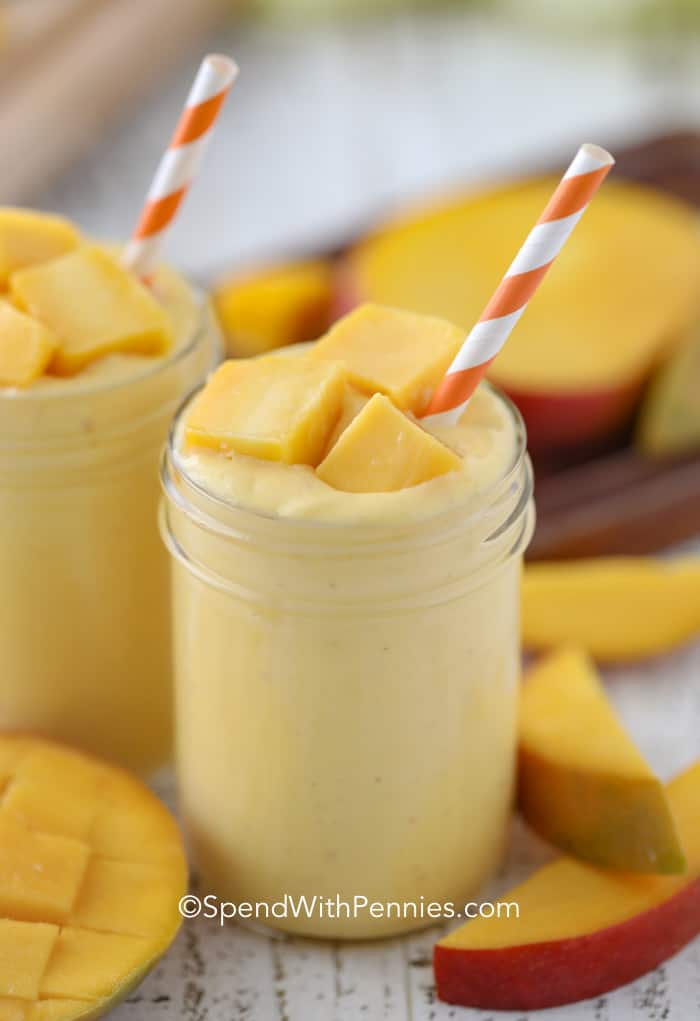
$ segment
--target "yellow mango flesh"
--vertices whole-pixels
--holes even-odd
[[[214,291],[214,304],[226,337],[228,354],[237,357],[250,357],[293,343],[315,339],[326,329],[330,321],[333,290],[332,270],[329,264],[319,259],[305,262],[272,267],[250,275],[222,282]]]
[[[38,739],[2,734],[0,744],[0,1018],[18,1016],[24,1021],[62,1021],[99,1016],[127,993],[165,951],[180,925],[178,903],[187,886],[187,869],[178,828],[170,815],[151,793],[127,773],[72,750]]]
[[[316,362],[304,356],[292,358],[281,355],[270,355],[256,359],[228,361],[219,367],[193,403],[186,422],[186,436],[190,443],[223,451],[233,451],[255,457],[289,464],[302,463],[315,465],[322,457],[330,435],[342,411],[346,373],[338,362]]]
[[[45,371],[57,349],[58,340],[54,333],[42,324],[14,308],[8,301],[0,301],[0,386],[17,387],[27,386],[42,375]]]
[[[600,661],[625,662],[667,652],[700,634],[700,559],[690,557],[664,561],[647,558],[613,558],[537,563],[525,567],[522,588],[522,633],[524,645],[534,650],[549,649],[565,643],[580,646]]]
[[[167,351],[172,341],[172,326],[165,311],[142,283],[105,250],[95,245],[85,245],[71,253],[12,274],[10,281],[11,294],[16,303],[55,334],[59,345],[50,365],[50,371],[58,375],[73,375],[98,358],[116,352],[159,356]]]
[[[349,383],[344,388],[343,401],[341,413],[334,429],[329,438],[327,450],[330,450],[335,444],[341,435],[368,402],[370,398],[366,394],[362,393]]]
[[[700,875],[700,762],[669,783],[666,788],[670,806],[677,823],[687,861],[687,871],[684,875],[661,876],[602,869],[568,857],[562,857],[538,870],[523,883],[503,894],[499,901],[519,904],[519,918],[512,910],[508,918],[504,913],[488,918],[479,917],[460,927],[439,942],[439,946],[466,949],[495,949],[571,938],[599,931],[627,920],[669,900]]]
[[[539,662],[527,673],[520,703],[518,784],[520,809],[525,819],[539,834],[569,854],[602,866],[642,872],[681,872],[685,863],[663,785],[653,773],[615,715],[600,680],[586,655],[575,649],[560,649]]]
[[[70,222],[58,216],[20,208],[0,207],[0,285],[6,285],[10,275],[16,271],[54,258],[77,248],[81,240],[79,232]]]
[[[700,449],[700,329],[697,329],[658,371],[650,384],[640,412],[636,434],[636,444],[643,453],[653,456],[676,455]]]
[[[512,391],[575,393],[619,387],[644,379],[674,345],[683,340],[698,317],[700,289],[700,235],[694,209],[665,194],[628,182],[606,181],[554,263],[489,372],[490,380]],[[478,320],[520,245],[543,210],[557,183],[555,177],[522,181],[493,190],[475,192],[395,221],[357,246],[348,256],[345,269],[360,300],[376,301],[446,318],[467,330]]]
[[[430,316],[421,316],[399,309],[366,303],[337,322],[309,353],[312,358],[340,360],[346,366],[351,384],[370,395],[378,392],[389,396],[394,404],[419,416],[427,406],[435,386],[442,378],[464,340],[464,332],[450,323]]]
[[[416,485],[459,468],[462,462],[460,457],[397,409],[387,397],[377,393],[359,412],[342,434],[317,469],[317,475],[326,483],[336,489],[349,492],[390,492]]]

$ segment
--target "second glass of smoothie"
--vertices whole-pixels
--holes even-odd
[[[164,463],[163,534],[173,556],[178,768],[182,807],[204,893],[270,906],[287,898],[318,898],[307,914],[256,913],[258,921],[306,935],[339,938],[381,937],[431,924],[427,904],[465,903],[500,866],[512,803],[519,667],[519,582],[522,554],[532,530],[531,478],[522,421],[507,399],[483,384],[457,426],[435,430],[435,436],[460,457],[460,467],[418,484],[383,492],[347,492],[323,482],[321,469],[190,442],[194,405],[189,401],[176,419]],[[317,900],[415,904],[377,917],[366,907],[350,914],[323,913]],[[369,398],[348,387],[343,415],[327,445],[331,446]],[[352,315],[343,328],[352,342]]]
[[[172,752],[171,671],[168,564],[157,533],[158,458],[172,415],[185,394],[202,381],[218,354],[218,340],[205,302],[179,275],[163,268],[156,273],[150,290],[172,325],[172,341],[167,352],[149,355],[127,351],[109,351],[73,373],[48,371],[26,386],[0,385],[0,590],[3,669],[0,681],[0,727],[42,733],[79,746],[144,772],[169,760]],[[87,243],[64,221],[23,211],[0,211],[0,230],[14,231],[23,241],[24,260],[43,266],[73,257]],[[69,293],[61,301],[91,304],[96,336],[103,330],[98,293]],[[41,240],[59,237],[58,250],[41,250]],[[41,293],[47,307],[57,300],[55,294]]]

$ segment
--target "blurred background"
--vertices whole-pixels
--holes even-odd
[[[222,114],[202,173],[167,239],[165,257],[214,290],[232,354],[245,354],[315,335],[351,303],[346,288],[339,302],[337,280],[347,272],[346,248],[407,205],[444,202],[443,197],[564,167],[581,141],[599,142],[619,156],[616,175],[641,181],[694,205],[700,198],[700,0],[360,0],[1,0],[0,137],[5,158],[0,166],[0,201],[51,209],[75,219],[87,233],[120,238],[128,236],[202,54],[209,49],[233,55],[242,73]],[[602,248],[609,252],[605,273],[617,273],[615,260],[638,258],[644,271],[659,272],[636,289],[659,292],[654,309],[683,305],[685,320],[657,324],[653,356],[624,374],[610,366],[610,387],[628,388],[606,416],[594,402],[571,404],[570,393],[586,391],[585,381],[554,381],[558,412],[537,400],[550,383],[527,380],[526,394],[498,378],[520,404],[530,428],[540,481],[540,528],[532,554],[553,556],[652,549],[700,532],[700,309],[688,314],[688,296],[700,296],[700,254],[689,248],[678,217],[695,218],[689,206],[667,212],[641,202],[638,233],[629,232],[619,256],[608,243],[602,210],[569,258],[590,263]],[[513,225],[464,219],[450,300],[439,282],[420,303],[440,315],[450,313],[479,258],[480,230],[503,243],[493,258],[495,284],[519,243],[520,220],[514,212]],[[587,283],[608,316],[598,348],[615,348],[625,298],[601,297],[595,278]],[[571,292],[564,287],[554,328],[579,349]],[[468,326],[482,294],[475,292],[452,317]],[[398,294],[388,266],[388,284],[354,295],[380,299]],[[620,207],[620,220],[637,222],[637,201]],[[306,275],[295,273],[297,260],[321,256]],[[537,450],[543,415],[550,443]],[[599,503],[580,521],[582,498]],[[667,291],[681,275],[686,296]],[[664,332],[679,334],[671,346],[659,342]],[[671,220],[685,239],[676,246]],[[669,244],[682,268],[666,257]],[[416,251],[429,265],[434,252]],[[619,507],[622,483],[628,508]]]

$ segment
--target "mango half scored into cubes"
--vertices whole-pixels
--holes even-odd
[[[396,406],[420,416],[427,406],[434,389],[445,373],[464,340],[464,331],[445,320],[379,305],[364,304],[338,321],[310,352],[310,357],[320,360],[330,359],[344,362],[350,381],[358,389],[371,395],[378,392],[388,395]]]
[[[56,351],[58,344],[56,336],[47,328],[40,323],[16,309],[8,301],[0,301],[0,386],[17,387],[27,386],[43,374]]]
[[[0,284],[5,285],[13,272],[41,262],[47,261],[77,248],[81,241],[79,232],[71,223],[61,217],[20,208],[2,207],[0,211]]]
[[[304,356],[271,355],[252,359],[228,361],[219,367],[194,402],[186,421],[186,438],[192,444],[290,464],[300,463],[316,465],[323,455],[330,435],[342,411],[346,376],[343,366],[334,362],[316,362]]]
[[[317,475],[330,486],[342,491],[364,493],[394,491],[416,485],[461,467],[462,462],[459,456],[396,408],[387,397],[377,393],[354,418],[317,469]]]
[[[107,1011],[132,990],[170,945],[180,925],[179,902],[187,887],[187,869],[178,828],[169,813],[141,783],[122,770],[52,742],[16,735],[0,735],[0,1021],[87,1021]]]
[[[56,334],[60,344],[49,370],[58,375],[73,375],[98,358],[116,352],[158,356],[167,352],[172,340],[172,325],[168,315],[143,284],[110,254],[96,245],[85,245],[70,253],[12,274],[10,281],[11,294],[15,302]]]

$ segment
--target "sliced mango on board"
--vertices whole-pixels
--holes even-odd
[[[490,1010],[535,1010],[599,996],[655,968],[700,933],[700,762],[667,784],[667,793],[688,863],[687,873],[675,876],[645,875],[596,867],[565,856],[533,873],[525,882],[503,894],[491,917],[478,917],[443,937],[435,947],[434,966],[438,996],[447,1002]]]
[[[341,361],[347,368],[350,381],[356,388],[368,394],[380,393],[388,395],[396,406],[420,415],[427,405],[435,387],[442,378],[464,340],[464,332],[447,321],[428,316],[421,316],[399,309],[366,303],[338,321],[310,352],[309,356],[316,359]]]
[[[341,363],[314,361],[305,356],[268,355],[259,358],[227,361],[216,370],[201,393],[195,399],[186,420],[186,437],[191,444],[287,463],[317,464],[324,454],[330,435],[342,412],[346,374]]]
[[[695,209],[659,191],[622,181],[609,181],[595,197],[488,373],[495,384],[513,392],[569,394],[597,391],[645,379],[665,355],[684,338],[698,317],[700,288],[700,236]],[[557,183],[557,178],[536,178],[455,197],[431,208],[411,211],[366,238],[347,254],[342,276],[348,293],[345,308],[362,301],[380,302],[426,314],[442,316],[468,330],[480,316],[516,252],[547,203]]]
[[[382,394],[375,394],[352,420],[317,469],[317,475],[330,486],[347,492],[389,492],[416,485],[461,467],[462,461],[458,455],[410,419]]]
[[[0,734],[0,1020],[17,1018],[21,1021],[69,1021],[100,1016],[124,997],[144,976],[172,942],[181,922],[177,903],[187,887],[187,868],[178,828],[169,813],[140,782],[123,771],[76,751],[39,739]]]
[[[233,357],[250,357],[290,344],[315,339],[325,331],[330,323],[333,294],[333,272],[330,264],[321,260],[311,260],[303,262],[275,266],[223,281],[216,287],[213,294],[215,307],[226,337],[228,354]]]
[[[594,667],[585,654],[573,648],[563,648],[542,659],[527,672],[520,702],[518,784],[520,810],[526,820],[539,834],[568,854],[601,866],[643,872],[671,873],[684,871],[685,861],[665,791],[616,717]]]
[[[546,562],[527,565],[523,574],[521,607],[523,644],[530,649],[543,651],[566,643],[586,649],[598,662],[628,662],[667,652],[700,634],[700,558],[686,557],[666,561],[652,558],[612,557],[585,560]]]
[[[68,221],[58,216],[21,208],[7,207],[0,207],[0,284],[5,285],[13,272],[54,258],[77,248],[81,240],[78,230]]]
[[[48,368],[57,375],[73,375],[98,358],[116,352],[149,355],[163,355],[172,343],[172,324],[166,312],[142,283],[109,253],[97,245],[85,245],[71,253],[12,274],[10,281],[11,294],[16,303],[51,330],[58,338],[59,346]]]
[[[41,376],[47,368],[58,347],[58,339],[52,331],[31,317],[22,313],[6,301],[0,301],[0,386],[15,387],[27,386]]]

